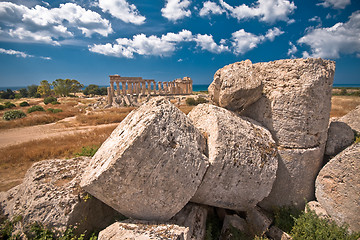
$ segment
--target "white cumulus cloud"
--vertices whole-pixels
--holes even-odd
[[[134,4],[130,4],[125,0],[99,0],[99,6],[104,12],[108,12],[113,16],[127,23],[132,23],[138,25],[144,24],[146,19],[145,17],[141,15]]]
[[[351,4],[351,0],[324,0],[323,2],[316,4],[318,5],[322,5],[322,6],[327,8],[330,7],[336,9],[345,9],[346,6],[350,4]]]
[[[197,46],[201,48],[202,50],[206,50],[210,52],[218,54],[229,50],[228,46],[223,45],[222,42],[224,42],[223,39],[220,43],[220,45],[216,44],[214,40],[212,35],[203,34],[205,35],[197,34],[194,40],[197,44]]]
[[[243,29],[241,29],[237,31],[232,34],[232,43],[233,51],[236,55],[243,54],[251,50],[256,47],[263,42],[268,40],[272,41],[276,38],[275,37],[285,33],[276,27],[272,29],[269,29],[265,35],[256,35],[252,33],[247,32]]]
[[[166,18],[171,21],[175,22],[178,20],[182,19],[191,15],[191,11],[188,8],[191,3],[190,0],[166,0],[166,2],[165,7],[161,9],[162,16]]]
[[[0,2],[0,21],[4,26],[0,36],[14,38],[24,41],[33,41],[59,45],[58,40],[62,38],[72,38],[76,33],[76,29],[87,37],[91,37],[95,33],[105,36],[113,32],[110,22],[108,20],[104,19],[97,13],[83,8],[76,4],[72,3],[60,4],[59,8],[48,8],[38,5],[32,8],[27,7],[22,5],[18,5],[10,2]]]
[[[289,47],[287,55],[291,57],[291,58],[295,58],[295,55],[294,55],[298,50],[296,46],[290,41],[289,43],[290,49]]]
[[[31,58],[36,57],[36,56],[28,54],[24,52],[19,51],[10,49],[6,49],[0,48],[0,54],[15,55],[17,57],[27,58]],[[51,58],[49,57],[45,57],[41,56],[38,58],[41,58],[47,60],[51,60]]]
[[[304,57],[310,56],[313,57],[332,58],[332,59],[340,57],[340,54],[360,54],[360,11],[356,11],[349,17],[349,21],[344,23],[340,22],[331,27],[327,28],[317,28],[309,30],[303,37],[298,40],[298,44],[305,44],[311,47],[311,53],[305,52],[303,54]]]
[[[239,20],[250,18],[258,18],[262,21],[269,23],[273,23],[277,21],[292,21],[288,16],[293,13],[296,8],[295,3],[288,0],[257,0],[254,5],[250,6],[244,4],[234,7],[230,5],[223,0],[219,0],[222,7],[227,10],[228,14],[233,17]]]
[[[215,3],[210,1],[207,1],[203,3],[203,7],[201,9],[199,13],[199,15],[203,17],[204,16],[211,15],[209,14],[219,15],[223,14],[225,11],[225,10]]]
[[[90,51],[105,55],[119,57],[134,58],[134,54],[146,56],[156,56],[165,57],[170,56],[179,48],[181,43],[188,42],[192,42],[196,43],[196,46],[203,50],[218,54],[229,50],[228,46],[224,46],[225,40],[221,40],[220,44],[216,44],[212,35],[202,34],[193,35],[191,31],[187,30],[183,30],[177,33],[172,33],[172,32],[165,34],[160,37],[152,35],[153,36],[147,36],[143,34],[134,35],[132,39],[122,38],[117,39],[115,43],[95,44],[88,47]]]

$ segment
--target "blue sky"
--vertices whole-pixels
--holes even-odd
[[[203,1],[193,0],[165,0],[159,1],[137,0],[75,0],[69,1],[13,0],[0,2],[0,86],[25,86],[45,80],[51,82],[58,78],[68,78],[75,79],[86,85],[91,84],[108,85],[109,81],[108,75],[137,76],[158,81],[169,81],[186,76],[192,77],[194,84],[210,84],[217,69],[234,62],[249,59],[254,63],[287,58],[318,57],[335,60],[337,64],[334,84],[360,84],[360,0],[258,0],[254,1],[216,0]]]

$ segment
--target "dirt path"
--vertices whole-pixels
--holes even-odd
[[[81,126],[75,127],[68,123],[73,122],[74,118],[68,118],[60,121],[56,123],[52,123],[43,125],[33,126],[19,128],[0,130],[0,148],[2,148],[10,146],[15,145],[34,140],[44,139],[54,137],[67,135],[69,134],[80,133],[92,130],[109,126],[115,126],[119,123],[106,124],[94,126]]]

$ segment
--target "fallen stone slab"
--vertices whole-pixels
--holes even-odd
[[[273,187],[268,197],[265,198],[258,204],[263,208],[269,211],[275,210],[273,208],[284,206],[295,206],[298,210],[303,210],[307,202],[315,199],[315,180],[322,165],[324,149],[324,144],[322,147],[318,147],[306,149],[292,149],[278,148],[279,159],[275,182],[274,182]]]
[[[325,149],[325,154],[330,156],[334,156],[349,146],[354,142],[354,133],[350,126],[343,122],[333,121],[330,124],[328,131],[328,136]],[[359,117],[360,119],[360,114]]]
[[[360,205],[360,177],[359,173],[360,165],[360,143],[355,143],[337,155],[326,164],[321,170],[316,180],[316,196],[317,200],[335,222],[340,225],[344,224],[348,224],[350,229],[353,231],[360,231]]]
[[[98,238],[100,240],[146,240],[153,239],[158,240],[169,239],[184,240],[188,240],[188,228],[172,224],[158,224],[151,222],[135,220],[128,220],[124,222],[117,222],[111,225],[99,233]]]
[[[81,181],[81,186],[88,192],[126,216],[134,219],[149,220],[168,220],[183,208],[195,193],[202,180],[208,166],[206,139],[193,125],[186,115],[168,101],[162,98],[154,98],[129,114],[119,125],[102,145],[94,156]]]
[[[212,102],[221,107],[236,111],[240,111],[255,102],[261,97],[262,89],[262,84],[260,79],[255,77],[253,73],[253,66],[251,60],[246,60],[241,62],[237,62],[226,66],[220,69],[215,73],[213,82],[210,85],[208,89],[210,98]]]
[[[234,113],[226,109],[208,104],[201,104],[194,108],[188,115],[194,124],[207,138],[209,153],[209,159],[210,165],[199,187],[190,201],[222,208],[244,211],[252,208],[265,197],[269,194],[276,176],[276,172],[278,163],[276,146],[270,132],[254,121],[244,117],[240,117]]]
[[[257,206],[252,209],[248,210],[246,216],[246,221],[248,226],[250,230],[254,235],[258,235],[260,236],[267,232],[273,220],[272,219],[266,212]]]
[[[265,234],[268,236],[272,239],[277,240],[292,240],[293,238],[287,233],[283,231],[279,228],[275,226],[271,226],[267,233]]]
[[[0,208],[3,215],[10,219],[16,216],[22,216],[22,225],[25,226],[38,222],[48,227],[63,230],[70,226],[76,226],[75,233],[81,234],[86,231],[90,233],[104,228],[118,217],[122,217],[119,213],[84,191],[79,186],[80,179],[86,166],[89,164],[90,158],[84,157],[64,160],[59,159],[42,161],[34,164],[26,173],[23,183],[15,187],[0,195]]]
[[[172,218],[169,222],[175,224],[179,226],[188,228],[188,235],[187,239],[191,240],[195,240],[204,239],[206,234],[206,224],[209,208],[208,206],[200,205],[192,203],[188,203],[183,209]]]
[[[249,117],[259,122],[269,129],[278,145],[288,148],[313,148],[325,144],[327,138],[327,134],[331,104],[331,97],[332,85],[335,69],[335,62],[321,59],[307,58],[309,59],[289,59],[267,62],[253,64],[252,74],[263,83],[262,97],[253,104],[247,107],[241,114]]]
[[[234,239],[234,236],[232,236],[231,229],[232,228],[234,228],[239,231],[245,234],[249,233],[248,232],[248,227],[246,221],[242,218],[236,214],[233,214],[229,215],[225,215],[222,228],[221,231],[220,240],[229,240]]]

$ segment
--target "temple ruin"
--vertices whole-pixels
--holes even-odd
[[[108,102],[111,106],[114,97],[129,95],[143,96],[150,95],[174,95],[191,94],[193,89],[192,90],[192,86],[193,80],[189,77],[179,78],[172,81],[166,82],[157,82],[152,79],[144,79],[141,77],[122,77],[119,75],[110,75],[110,87],[107,88],[108,94]],[[116,90],[114,85],[114,84],[116,84]]]

